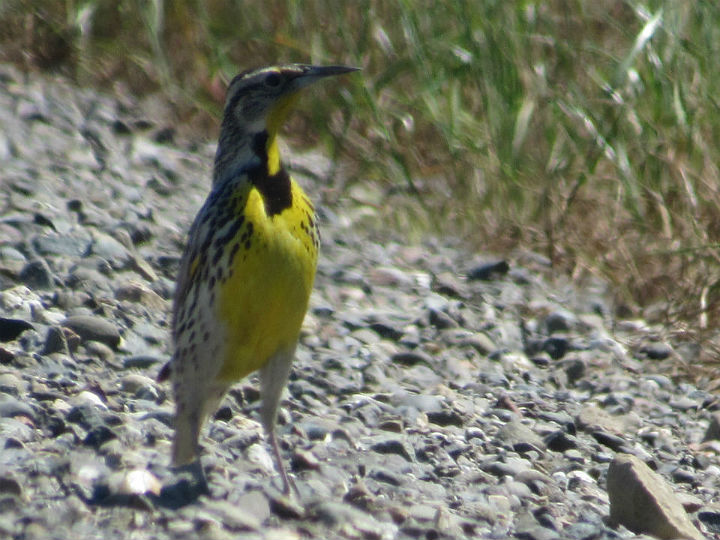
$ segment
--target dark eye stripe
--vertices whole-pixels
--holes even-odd
[[[274,72],[269,74],[265,77],[265,84],[268,86],[275,87],[279,86],[282,80],[280,74]]]
[[[258,83],[240,87],[235,91],[230,100],[226,106],[226,110],[234,110],[242,96],[261,88],[264,84]]]

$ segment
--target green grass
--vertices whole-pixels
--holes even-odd
[[[178,121],[211,133],[222,109],[223,81],[250,65],[291,61],[353,64],[363,68],[362,77],[348,77],[337,87],[318,89],[291,127],[304,134],[294,145],[324,143],[329,154],[346,164],[347,176],[333,186],[337,198],[382,192],[379,221],[415,238],[426,234],[459,236],[471,250],[507,252],[519,246],[547,254],[555,269],[578,278],[600,274],[617,286],[618,306],[626,313],[640,313],[637,306],[693,338],[714,336],[720,322],[720,184],[718,174],[720,130],[717,90],[720,86],[720,9],[715,1],[611,1],[599,3],[576,0],[526,1],[481,0],[307,1],[96,0],[35,3],[28,0],[6,0],[0,6],[0,56],[28,69],[61,70],[85,85],[111,86],[119,79],[138,95],[160,92],[177,105]]]

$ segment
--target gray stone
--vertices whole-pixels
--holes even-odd
[[[53,275],[47,263],[44,259],[35,259],[27,263],[20,272],[19,277],[20,281],[29,287],[34,289],[47,290],[51,289],[54,285],[54,280]]]
[[[640,347],[639,352],[641,355],[653,360],[663,360],[671,356],[674,352],[671,346],[665,343],[657,342],[650,342]]]
[[[90,238],[89,234],[82,231],[75,231],[70,234],[48,234],[34,237],[32,243],[34,248],[39,255],[63,255],[73,257],[82,257],[87,255],[90,244]]]
[[[0,342],[9,342],[15,340],[25,331],[34,328],[33,325],[26,321],[21,319],[17,319],[0,317]]]
[[[720,412],[716,411],[711,415],[711,419],[707,429],[704,434],[703,441],[720,440]]]
[[[545,448],[545,443],[542,438],[520,420],[513,418],[502,426],[497,435],[498,440],[513,447],[518,451],[525,451],[532,448],[541,450]]]
[[[68,318],[63,321],[62,325],[74,331],[84,340],[89,340],[98,341],[116,349],[120,343],[121,338],[118,328],[112,323],[100,317],[94,316],[77,315]]]
[[[370,449],[375,452],[382,454],[395,454],[400,456],[410,462],[414,461],[414,450],[408,445],[406,441],[401,438],[391,436],[379,435],[374,438],[375,439],[370,445]]]
[[[35,413],[33,409],[26,401],[22,401],[13,397],[5,396],[7,397],[0,398],[0,417],[9,418],[24,416],[30,419],[35,419]]]
[[[446,313],[442,311],[431,309],[429,312],[429,320],[430,324],[440,329],[456,328],[459,324]]]
[[[392,523],[376,521],[372,514],[359,511],[346,504],[330,501],[313,504],[309,509],[311,516],[325,524],[340,537],[359,538],[376,538],[380,539],[393,538],[397,532],[397,527]]]
[[[93,231],[92,240],[90,246],[90,253],[111,261],[124,262],[129,260],[131,256],[127,248],[113,237],[107,234],[97,231]]]

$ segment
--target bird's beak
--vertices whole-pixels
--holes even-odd
[[[326,77],[339,75],[360,70],[361,68],[336,65],[337,66],[305,66],[303,70],[292,82],[293,90],[298,90],[310,85],[319,80]]]

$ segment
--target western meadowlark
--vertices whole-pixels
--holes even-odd
[[[174,300],[172,328],[175,353],[159,378],[171,377],[176,409],[173,463],[178,466],[194,463],[203,479],[198,450],[199,431],[208,415],[214,412],[231,384],[260,369],[261,401],[260,416],[287,495],[291,485],[282,461],[275,430],[278,405],[290,371],[302,321],[305,315],[314,279],[319,243],[317,223],[312,202],[281,165],[277,139],[278,131],[297,98],[299,90],[323,78],[357,70],[349,67],[292,64],[258,69],[240,73],[229,84],[215,159],[211,192],[192,224],[180,268]]]

